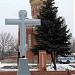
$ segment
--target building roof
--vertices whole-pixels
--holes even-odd
[[[37,3],[42,2],[47,0],[30,0],[31,5],[33,3]]]

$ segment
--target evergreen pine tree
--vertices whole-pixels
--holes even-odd
[[[47,2],[43,2],[44,4],[44,6],[42,6],[42,9],[40,9],[38,18],[41,19],[41,26],[37,26],[36,28],[38,28],[36,30],[37,34],[35,34],[35,39],[37,43],[38,44],[34,46],[31,50],[33,53],[38,55],[40,49],[41,50],[46,50],[47,54],[51,54],[52,61],[54,65],[54,69],[56,70],[56,56],[58,55],[62,55],[63,56],[70,53],[70,44],[71,44],[69,40],[70,40],[71,34],[70,34],[68,29],[67,31],[67,26],[68,25],[64,24],[64,19],[61,17],[57,17],[57,12],[58,12],[57,8],[59,7],[55,7],[54,4],[55,4],[54,0],[47,0]]]

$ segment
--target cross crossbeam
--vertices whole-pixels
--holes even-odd
[[[17,19],[5,19],[5,24],[8,25],[21,25],[22,21],[23,20]],[[40,25],[40,20],[38,19],[33,20],[35,19],[25,19],[24,22],[24,24],[33,26],[33,25],[37,24],[35,25]]]

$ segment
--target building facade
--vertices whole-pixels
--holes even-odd
[[[27,50],[26,55],[29,61],[29,62],[33,63],[37,63],[38,61],[38,56],[34,56],[34,55],[30,50],[30,48],[34,46],[36,43],[36,42],[34,38],[34,34],[36,34],[35,29],[37,28],[35,26],[31,26],[27,25],[26,28],[26,44]],[[37,17],[39,14],[39,10],[43,4],[43,1],[47,1],[45,0],[30,0],[31,8],[31,14],[33,19],[37,19]],[[20,30],[19,28],[18,35],[18,44],[20,44]],[[48,56],[46,57],[50,59],[50,55],[46,55]],[[49,61],[50,61],[50,60],[49,59]]]

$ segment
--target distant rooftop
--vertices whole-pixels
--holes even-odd
[[[42,2],[47,0],[30,0],[31,5],[33,3],[37,3]]]

